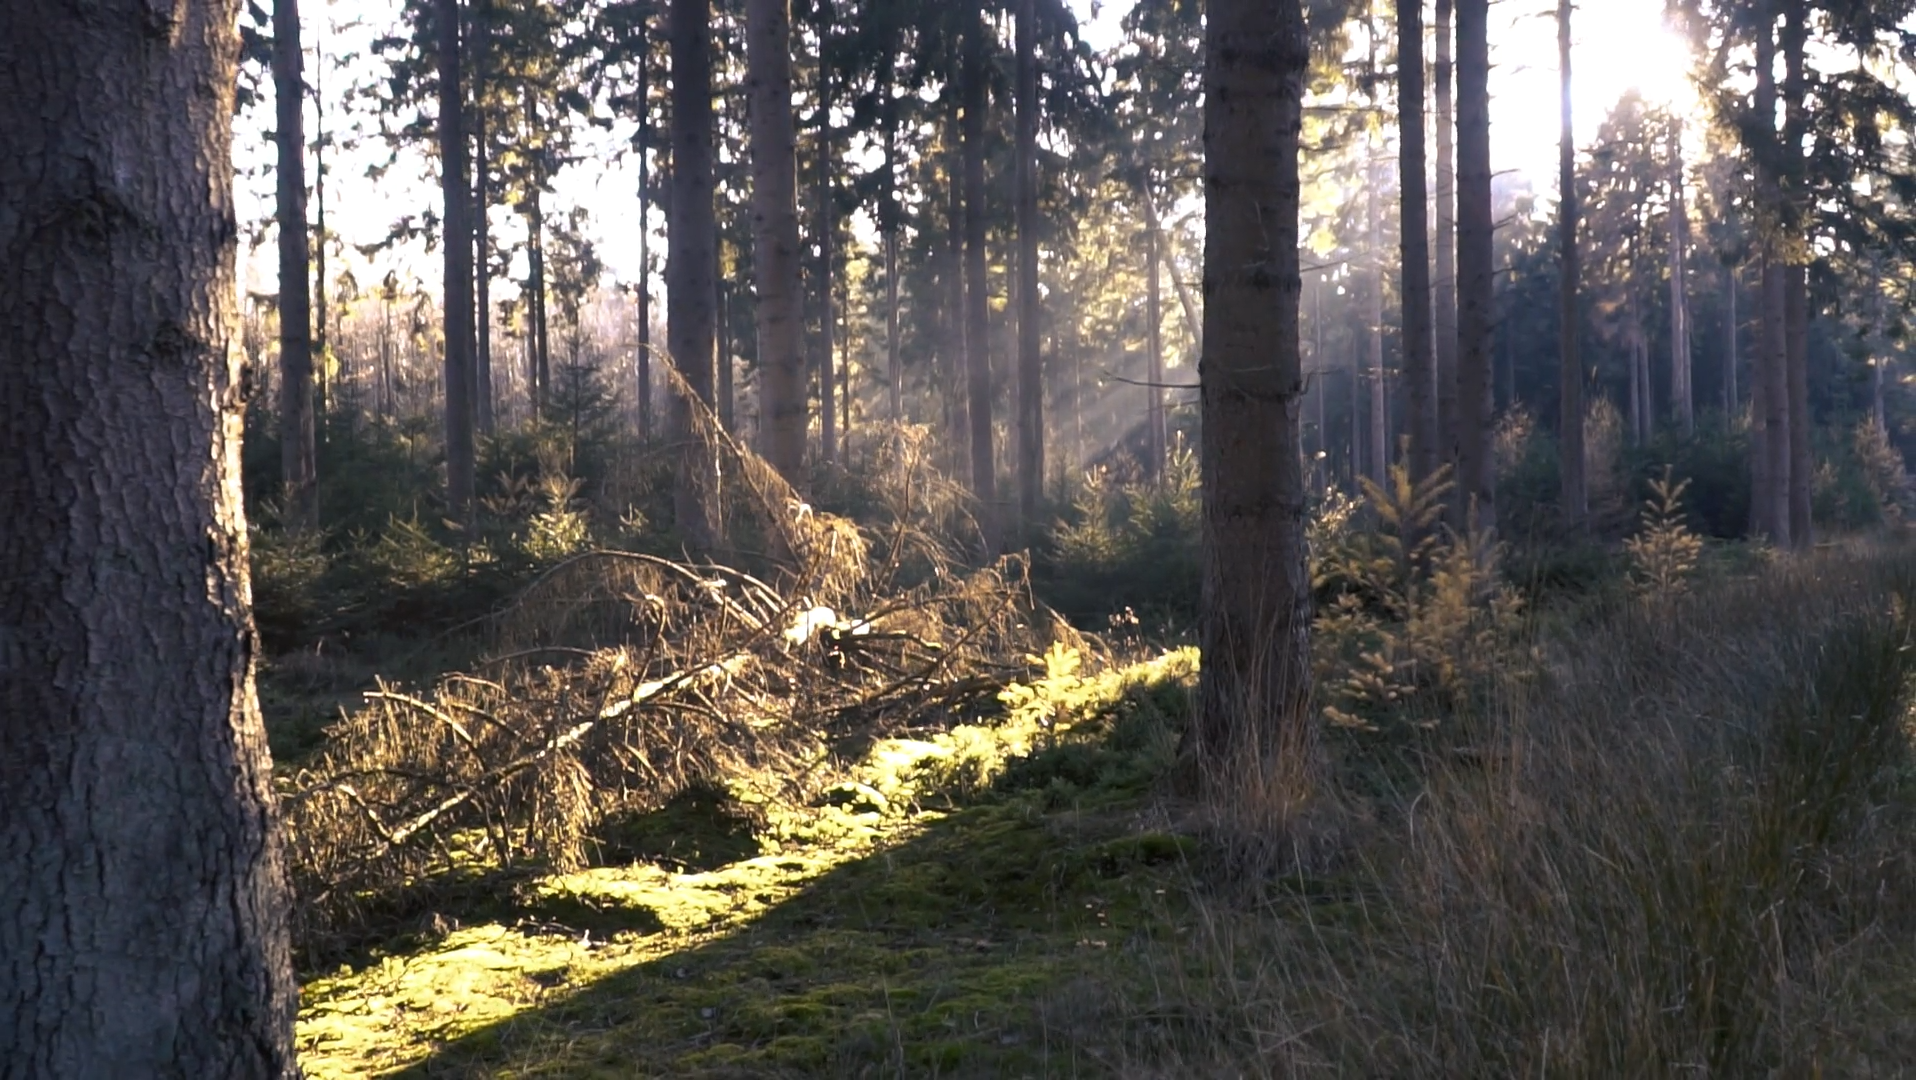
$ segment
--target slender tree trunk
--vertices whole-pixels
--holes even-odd
[[[984,62],[986,25],[980,0],[968,0],[961,80],[964,88],[963,161],[965,253],[965,313],[972,491],[979,504],[980,524],[988,550],[994,550],[999,542],[992,414],[992,377],[990,359],[986,227],[989,210],[986,204],[984,154],[986,92]]]
[[[1019,0],[1016,30],[1016,208],[1018,243],[1017,325],[1018,329],[1018,409],[1020,504],[1021,518],[1027,530],[1036,526],[1043,490],[1045,451],[1039,280],[1037,131],[1039,107],[1036,54],[1036,0]],[[1155,256],[1151,280],[1156,284]],[[1154,297],[1152,321],[1157,319]]]
[[[1156,231],[1147,229],[1146,240],[1147,282],[1146,313],[1147,326],[1146,411],[1146,450],[1145,473],[1152,483],[1162,480],[1167,440],[1163,385],[1164,377],[1161,324],[1160,237]]]
[[[804,468],[807,424],[799,268],[799,232],[796,179],[796,137],[792,103],[790,0],[750,0],[746,8],[752,192],[753,254],[762,421],[760,443],[764,456],[794,488],[804,491],[807,486]]]
[[[293,528],[310,528],[318,524],[310,298],[308,291],[309,252],[306,209],[303,62],[300,40],[300,19],[296,0],[275,0],[273,8],[274,49],[272,62],[277,109],[277,212],[280,298],[280,439],[285,522]]]
[[[720,429],[737,435],[736,412],[736,376],[737,354],[732,335],[732,293],[727,284],[726,261],[724,257],[724,241],[719,239],[719,252],[714,256],[717,270],[714,276],[715,292],[715,408]]]
[[[1435,243],[1433,328],[1438,426],[1439,464],[1458,462],[1458,316],[1456,226],[1457,199],[1454,142],[1456,131],[1453,109],[1452,0],[1435,0],[1435,62],[1433,91],[1435,102]]]
[[[639,173],[638,184],[639,274],[637,300],[637,350],[636,363],[637,403],[640,439],[651,439],[654,434],[652,397],[651,280],[649,212],[651,200],[649,163],[651,138],[650,109],[650,44],[649,22],[641,26],[639,48]]]
[[[1789,547],[1789,452],[1786,321],[1786,290],[1781,257],[1772,240],[1760,240],[1763,251],[1761,321],[1757,384],[1761,397],[1760,422],[1751,446],[1760,459],[1753,495],[1759,527],[1778,548]],[[1757,78],[1754,99],[1758,129],[1756,150],[1760,212],[1775,226],[1779,221],[1783,201],[1777,167],[1778,141],[1774,125],[1776,99],[1774,19],[1760,26],[1756,44]],[[1774,16],[1773,0],[1766,0],[1762,11]]]
[[[325,100],[323,90],[324,57],[317,49],[311,94],[315,109],[316,133],[312,145],[314,160],[313,187],[315,210],[313,263],[314,267],[313,298],[315,305],[314,334],[312,353],[316,386],[316,442],[323,444],[326,439],[325,419],[331,406],[327,370],[329,358],[329,291],[327,269],[326,182],[325,149],[328,137],[325,128]]]
[[[1158,238],[1158,258],[1164,271],[1169,277],[1179,301],[1181,315],[1186,329],[1192,340],[1194,352],[1202,353],[1202,318],[1194,296],[1178,265],[1175,246],[1164,227],[1151,193],[1147,191],[1144,206],[1147,226]]]
[[[1801,552],[1812,547],[1812,459],[1807,368],[1807,261],[1797,257],[1784,269],[1785,381],[1788,398],[1789,450],[1788,503],[1791,547]],[[1804,191],[1806,176],[1803,147],[1807,126],[1804,77],[1806,22],[1806,0],[1786,0],[1783,39],[1785,68],[1785,136],[1779,163],[1785,183],[1783,220],[1790,236],[1804,241],[1801,248],[1809,249],[1809,223]]]
[[[1385,281],[1385,263],[1381,232],[1379,188],[1375,159],[1379,152],[1374,133],[1368,143],[1365,176],[1367,243],[1370,264],[1366,291],[1369,364],[1370,475],[1380,485],[1386,482],[1391,458],[1388,405],[1388,387],[1384,362],[1383,331]]]
[[[475,57],[474,88],[475,147],[474,190],[476,363],[475,368],[475,415],[479,431],[489,435],[495,430],[495,402],[492,371],[491,301],[490,294],[491,273],[489,143],[485,97],[488,60],[490,56],[491,0],[474,0],[472,24],[475,41],[471,53]]]
[[[1401,278],[1404,334],[1403,359],[1410,444],[1409,464],[1412,476],[1420,480],[1434,473],[1438,458],[1436,439],[1437,416],[1427,204],[1425,140],[1425,103],[1422,0],[1396,0],[1399,36],[1398,105],[1401,136],[1400,185]]]
[[[945,431],[951,434],[950,470],[954,475],[970,467],[970,417],[967,369],[968,358],[964,244],[965,230],[963,187],[964,158],[958,105],[962,93],[953,93],[948,121],[947,204],[946,268],[944,297],[946,302],[945,371],[943,394],[946,416]]]
[[[1458,477],[1459,496],[1466,508],[1474,504],[1478,525],[1495,527],[1494,464],[1491,452],[1492,406],[1491,370],[1493,329],[1492,306],[1494,296],[1492,203],[1489,140],[1487,0],[1458,0],[1456,11],[1458,46],[1458,218]]]
[[[454,521],[465,522],[471,519],[475,484],[474,405],[474,345],[471,186],[464,120],[465,102],[460,35],[461,19],[459,0],[435,0],[438,25],[439,135],[444,210],[442,245],[444,260],[443,298],[446,449],[448,477],[448,510]]]
[[[1560,97],[1559,179],[1560,191],[1559,246],[1560,272],[1559,378],[1559,466],[1561,482],[1560,507],[1566,525],[1581,531],[1587,519],[1588,505],[1585,453],[1584,371],[1580,355],[1581,310],[1580,301],[1581,256],[1579,243],[1580,197],[1575,167],[1575,146],[1573,122],[1572,0],[1560,0],[1557,13],[1561,92]]]
[[[1681,137],[1682,125],[1679,119],[1673,125],[1671,136],[1672,175],[1671,180],[1670,249],[1671,357],[1671,403],[1674,417],[1684,438],[1692,437],[1695,431],[1690,316],[1686,282],[1689,238],[1689,229]]]
[[[900,350],[900,330],[898,236],[901,224],[901,209],[898,202],[897,185],[898,156],[896,143],[898,122],[892,59],[895,45],[888,43],[883,80],[884,187],[881,208],[881,222],[886,298],[886,352],[889,416],[894,423],[903,423],[907,420],[903,400],[903,371]]]
[[[833,284],[837,266],[837,220],[832,186],[833,158],[830,111],[832,91],[831,75],[824,53],[828,22],[821,21],[820,48],[817,162],[815,179],[819,244],[818,297],[820,316],[815,366],[820,402],[820,437],[821,459],[828,463],[836,460],[839,421],[835,400],[835,330],[836,322]]]
[[[672,394],[672,436],[679,444],[679,467],[675,497],[675,518],[682,537],[694,549],[710,549],[720,538],[718,461],[700,410],[712,408],[716,380],[715,265],[717,227],[714,202],[712,80],[710,0],[670,0],[672,158],[668,264],[668,348],[684,387]]]
[[[1723,404],[1726,424],[1733,422],[1740,404],[1740,396],[1738,385],[1739,332],[1737,267],[1726,262],[1725,266],[1726,322],[1726,347],[1723,372]]]
[[[0,417],[0,704],[0,882],[0,1072],[20,1077],[277,1079],[298,1077],[292,1029],[297,1003],[271,764],[252,682],[258,643],[248,610],[247,536],[241,489],[242,353],[238,350],[231,125],[239,54],[237,2],[46,4],[8,0],[0,15]]]
[[[1217,800],[1243,796],[1249,780],[1288,805],[1304,801],[1318,766],[1318,732],[1309,706],[1311,597],[1304,532],[1306,502],[1296,408],[1303,390],[1299,356],[1298,151],[1308,50],[1299,0],[1212,0],[1207,14],[1205,84],[1205,352],[1200,365],[1203,581],[1200,632],[1204,661],[1196,718],[1186,733],[1186,749]]]

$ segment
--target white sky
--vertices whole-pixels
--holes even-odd
[[[1554,193],[1558,112],[1555,4],[1549,0],[1500,0],[1492,5],[1492,169],[1523,173],[1538,193]],[[1685,81],[1689,60],[1686,45],[1663,25],[1663,0],[1585,0],[1574,25],[1575,122],[1579,145],[1588,145],[1612,103],[1634,85],[1655,101],[1676,99],[1687,108],[1694,101]],[[366,167],[387,153],[377,138],[367,138],[361,150],[336,154],[328,167],[328,226],[349,245],[379,240],[395,219],[427,210],[436,196],[426,162],[403,158],[377,182],[365,176]],[[630,159],[606,163],[590,159],[560,174],[552,218],[571,205],[586,205],[592,213],[599,252],[616,280],[632,280],[637,274],[636,166]],[[363,56],[371,38],[391,25],[399,5],[381,0],[330,0],[305,5],[309,80],[317,67],[310,51],[319,45],[331,56],[356,51]],[[260,175],[239,180],[241,222],[262,220],[271,213],[270,89],[265,102],[240,121],[235,150],[241,169],[261,169]],[[1085,25],[1085,36],[1095,47],[1112,43],[1129,0],[1103,0],[1094,19],[1091,0],[1069,0]],[[630,124],[617,124],[612,130],[582,129],[577,139],[589,158],[609,158],[629,145]],[[389,255],[390,263],[430,284],[438,275],[438,259],[417,247]],[[249,289],[274,292],[271,251],[264,246],[243,261]],[[321,73],[330,99],[349,79],[329,65]],[[346,260],[369,288],[375,280],[355,254]],[[495,220],[513,230],[503,211],[495,210]],[[655,209],[652,228],[664,225]],[[316,129],[309,109],[308,136]]]

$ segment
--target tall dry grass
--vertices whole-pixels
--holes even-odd
[[[1916,1070],[1916,1015],[1894,996],[1916,954],[1908,692],[1916,660],[1910,611],[1916,556],[1853,548],[1777,565],[1758,579],[1637,605],[1565,640],[1537,641],[1543,674],[1501,679],[1492,716],[1440,734],[1418,750],[1419,781],[1393,798],[1348,798],[1340,852],[1330,864],[1291,873],[1251,904],[1200,891],[1175,932],[1142,947],[1154,991],[1120,1004],[1136,1074],[1407,1077],[1892,1076]]]

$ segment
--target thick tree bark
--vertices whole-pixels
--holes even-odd
[[[1477,524],[1487,528],[1496,525],[1494,494],[1495,475],[1491,446],[1493,412],[1491,376],[1494,296],[1492,200],[1489,143],[1488,46],[1488,0],[1457,0],[1458,163],[1458,369],[1458,491],[1462,506],[1475,508]]]
[[[1692,357],[1689,305],[1687,294],[1687,270],[1689,230],[1681,136],[1681,120],[1673,124],[1670,153],[1672,158],[1670,231],[1671,381],[1671,408],[1681,434],[1687,439],[1695,433]]]
[[[1016,223],[1019,247],[1017,273],[1019,491],[1021,519],[1026,529],[1036,528],[1045,472],[1044,416],[1039,284],[1037,131],[1039,107],[1036,54],[1036,0],[1019,0],[1016,31]]]
[[[463,523],[471,518],[475,485],[473,258],[468,144],[464,122],[465,102],[460,34],[462,19],[458,0],[436,0],[439,100],[438,136],[441,161],[443,212],[442,220],[445,413],[449,516]]]
[[[1401,274],[1404,346],[1403,359],[1410,444],[1409,464],[1412,476],[1421,480],[1436,470],[1438,458],[1436,439],[1437,413],[1433,343],[1426,176],[1425,105],[1422,0],[1396,0],[1399,37],[1398,78],[1398,106],[1401,137],[1400,186]]]
[[[999,540],[993,427],[992,376],[990,358],[986,229],[988,213],[984,177],[985,112],[987,97],[984,66],[985,35],[989,32],[980,0],[969,0],[964,29],[962,80],[964,97],[963,151],[965,300],[965,345],[969,408],[971,481],[987,549],[994,551]]]
[[[747,6],[747,86],[750,116],[754,282],[756,287],[755,314],[762,388],[760,442],[765,457],[794,488],[805,490],[806,386],[802,335],[796,167],[796,135],[792,104],[790,0],[750,0]]]
[[[308,224],[306,210],[303,61],[297,0],[275,0],[273,10],[274,44],[272,62],[277,112],[277,222],[278,226],[280,346],[280,406],[279,425],[285,522],[296,529],[317,525],[316,457],[309,268]]]
[[[703,550],[716,544],[720,536],[718,464],[715,447],[698,415],[701,407],[712,408],[716,382],[715,265],[717,227],[714,202],[712,79],[710,0],[671,0],[670,25],[672,120],[672,160],[668,263],[668,349],[686,391],[672,393],[672,437],[679,442],[679,465],[675,497],[675,515],[679,531],[689,546]]]
[[[238,50],[235,0],[74,4],[0,3],[0,328],[0,620],[0,1008],[0,1072],[14,1077],[296,1078],[288,914],[269,754],[252,683],[257,642],[251,622],[240,460],[244,376],[236,336],[231,142]]]
[[[1211,0],[1207,15],[1205,85],[1205,350],[1200,363],[1203,581],[1200,632],[1204,660],[1197,715],[1186,733],[1186,750],[1216,798],[1243,795],[1245,779],[1275,780],[1279,800],[1302,800],[1318,761],[1318,731],[1309,708],[1311,599],[1304,532],[1306,502],[1299,439],[1299,412],[1303,387],[1299,356],[1298,163],[1304,73],[1309,57],[1299,0]]]
[[[1580,196],[1575,168],[1575,146],[1573,122],[1572,1],[1560,0],[1557,13],[1561,92],[1560,96],[1559,182],[1560,192],[1559,243],[1560,274],[1559,377],[1559,434],[1560,508],[1566,525],[1577,530],[1585,525],[1588,509],[1584,428],[1584,375],[1580,352],[1581,311],[1580,302],[1581,259],[1579,242]]]
[[[1458,449],[1458,400],[1457,377],[1458,341],[1455,160],[1454,155],[1455,123],[1453,108],[1452,16],[1454,0],[1435,0],[1435,61],[1433,90],[1435,122],[1435,241],[1433,330],[1438,424],[1439,464],[1456,462]]]

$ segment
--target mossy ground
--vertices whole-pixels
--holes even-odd
[[[695,790],[648,819],[613,824],[602,867],[502,886],[502,896],[434,916],[428,931],[305,984],[298,1040],[308,1077],[465,1076],[1069,1075],[1110,1073],[1125,1026],[1109,1013],[1113,987],[1143,978],[1134,958],[1143,943],[1176,931],[1192,842],[1166,830],[1152,809],[1151,784],[1172,752],[1170,714],[1183,707],[1196,660],[1186,651],[1128,669],[1082,679],[1068,654],[1047,656],[1047,676],[1006,698],[1007,715],[994,724],[959,727],[928,740],[882,740],[818,806],[751,805],[717,788]]]

